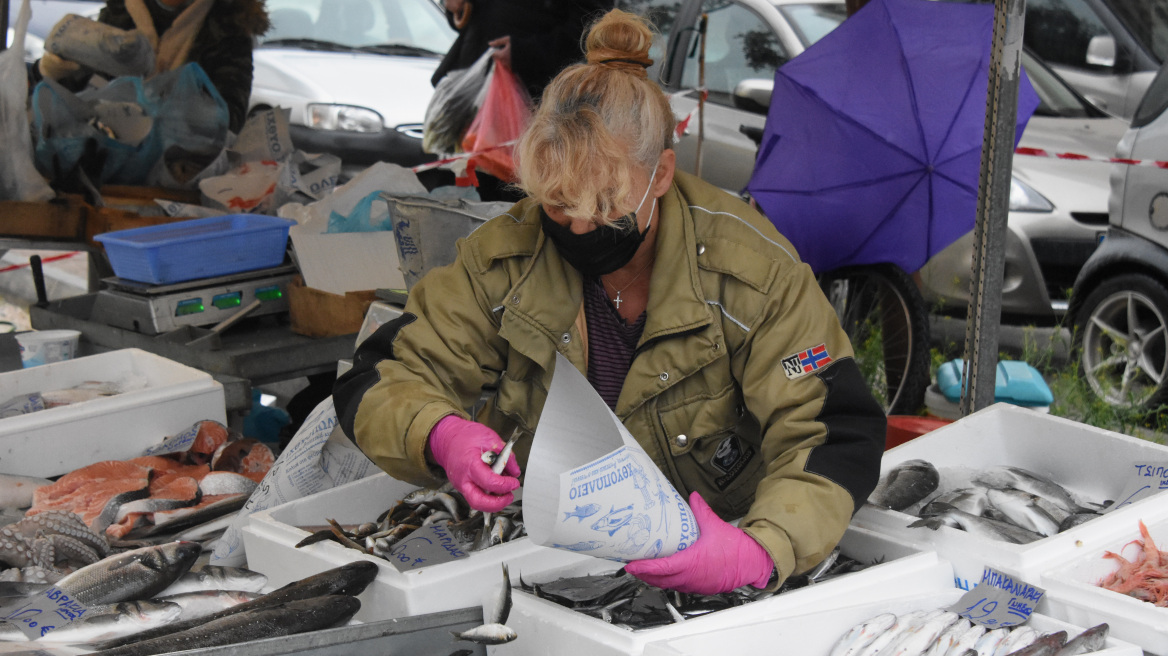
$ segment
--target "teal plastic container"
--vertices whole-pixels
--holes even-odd
[[[997,366],[995,385],[995,402],[1004,402],[1027,407],[1049,406],[1053,401],[1053,396],[1048,385],[1037,370],[1026,362],[1018,361],[1000,361]],[[937,373],[937,386],[948,401],[955,403],[960,401],[964,359],[955,359],[941,365]]]

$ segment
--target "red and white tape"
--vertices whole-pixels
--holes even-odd
[[[1133,166],[1141,166],[1168,169],[1168,161],[1148,160],[1139,160],[1123,158],[1090,156],[1084,154],[1068,152],[1056,153],[1037,148],[1017,147],[1014,153],[1019,155],[1041,157],[1077,161],[1091,161],[1123,164]]]
[[[487,152],[502,148],[509,147],[517,144],[518,139],[512,140],[493,146],[489,148],[477,151],[460,153],[452,156],[412,167],[411,170],[416,173],[433,169],[445,167],[456,162],[469,159]]]

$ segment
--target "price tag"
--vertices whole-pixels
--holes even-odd
[[[1021,624],[1028,620],[1045,591],[1032,585],[991,568],[986,567],[980,583],[960,598],[949,610],[969,619],[973,623],[993,628]]]
[[[418,528],[392,547],[388,559],[398,571],[407,571],[468,557],[468,553],[461,549],[461,545],[451,534],[448,526],[443,523]]]
[[[1137,461],[1132,464],[1129,477],[1124,488],[1112,504],[1101,512],[1106,513],[1162,491],[1168,488],[1168,463],[1162,462],[1149,462]]]
[[[82,617],[87,609],[54,586],[33,595],[33,597],[0,607],[0,619],[15,625],[31,640],[36,640],[53,630]]]

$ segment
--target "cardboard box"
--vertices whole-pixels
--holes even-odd
[[[884,600],[891,594],[906,594],[951,589],[952,567],[932,552],[923,552],[895,540],[860,528],[850,527],[840,543],[842,553],[865,563],[875,563],[865,569],[737,607],[710,613],[671,625],[638,631],[630,631],[519,590],[513,590],[513,605],[506,624],[522,638],[507,644],[488,648],[488,653],[504,656],[556,654],[562,656],[640,655],[650,643],[712,631],[732,629],[764,620],[800,615],[817,610],[827,610],[850,604]],[[523,580],[528,584],[545,582],[568,577],[611,572],[620,567],[619,563],[593,559],[583,563],[538,575],[524,573]],[[484,610],[488,617],[493,611],[493,600]],[[801,648],[791,653],[806,654]],[[511,575],[517,580],[514,564]]]
[[[385,559],[364,554],[331,541],[321,542],[298,549],[293,546],[310,534],[296,526],[320,525],[330,518],[347,525],[373,521],[381,512],[418,487],[381,473],[251,515],[243,533],[249,567],[268,576],[269,584],[277,587],[315,573],[361,559],[377,563],[380,570],[376,578],[359,597],[363,606],[355,618],[360,621],[372,621],[483,605],[498,594],[502,581],[501,563],[507,563],[515,581],[521,574],[528,580],[535,575],[572,564],[596,560],[590,557],[537,545],[526,537],[472,553],[467,558],[402,573]]]
[[[1132,461],[1168,462],[1168,447],[1008,404],[997,404],[887,451],[882,459],[882,475],[906,460],[921,459],[931,462],[940,472],[939,493],[969,485],[970,477],[981,470],[1000,465],[1017,466],[1050,478],[1083,499],[1098,502],[1116,498],[1132,475]],[[1027,544],[1015,544],[981,538],[945,525],[934,531],[924,527],[908,528],[917,516],[865,504],[853,519],[853,524],[891,536],[923,549],[934,549],[953,564],[957,587],[964,589],[977,584],[986,565],[1036,584],[1044,570],[1099,546],[1110,525],[1133,526],[1142,506],[1167,503],[1162,493],[1124,507],[1053,536]]]
[[[291,330],[295,333],[311,337],[324,337],[357,333],[361,329],[368,309],[377,299],[373,290],[348,292],[342,295],[334,294],[305,286],[302,278],[298,276],[288,285],[288,299],[291,324]]]
[[[0,420],[0,473],[42,477],[57,476],[98,461],[137,457],[145,449],[201,420],[213,420],[226,423],[224,388],[207,373],[138,349],[124,349],[0,374],[0,402],[22,394],[69,388],[87,381],[113,382],[127,385],[132,391]]]
[[[838,639],[854,626],[883,613],[903,614],[913,611],[948,607],[960,598],[964,591],[950,589],[909,595],[899,595],[896,590],[890,590],[888,599],[795,616],[652,643],[645,648],[644,656],[705,656],[711,654],[763,654],[775,652],[777,645],[798,645],[797,653],[803,656],[828,656]],[[1036,613],[1031,615],[1026,625],[1043,634],[1065,630],[1069,638],[1081,633],[1086,627]],[[1139,647],[1109,635],[1103,649],[1091,653],[1098,656],[1142,656]]]
[[[1075,624],[1108,622],[1115,637],[1140,646],[1144,651],[1161,656],[1168,656],[1168,609],[1099,587],[1097,583],[1120,567],[1119,561],[1103,557],[1104,551],[1111,551],[1133,561],[1139,552],[1138,545],[1126,546],[1140,537],[1137,520],[1143,519],[1156,546],[1162,551],[1168,547],[1168,507],[1161,499],[1156,506],[1143,506],[1144,513],[1134,516],[1128,515],[1126,523],[1112,524],[1102,536],[1102,545],[1086,550],[1074,560],[1050,571],[1042,576],[1041,583],[1047,590],[1040,609],[1045,613]]]

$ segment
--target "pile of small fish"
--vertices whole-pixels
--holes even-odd
[[[642,630],[666,625],[766,598],[864,568],[860,562],[841,555],[838,547],[828,558],[808,573],[788,578],[776,592],[769,592],[746,586],[724,593],[712,595],[688,594],[654,587],[628,574],[623,568],[612,573],[565,578],[546,583],[529,585],[520,578],[520,588],[536,596],[629,630]]]
[[[840,638],[829,656],[967,656],[1072,656],[1094,652],[1104,648],[1109,628],[1105,623],[1086,630],[1069,641],[1065,630],[1043,635],[1028,626],[1004,627],[989,630],[984,626],[975,624],[951,611],[936,609],[929,611],[916,611],[900,615],[884,613],[853,627]]]
[[[522,517],[521,501],[517,501],[496,514],[484,513],[471,509],[461,494],[447,483],[440,488],[415,490],[397,502],[373,521],[356,526],[345,527],[330,518],[326,527],[307,526],[299,527],[312,534],[296,544],[297,548],[325,540],[332,540],[367,554],[387,558],[393,546],[418,528],[435,524],[445,524],[465,551],[480,550],[510,541],[526,535]]]
[[[888,473],[879,483],[868,500],[872,504],[900,511],[908,509],[926,501],[917,514],[921,519],[912,523],[910,527],[927,527],[935,530],[944,525],[961,529],[989,539],[1023,544],[1051,536],[1097,517],[1104,506],[1100,504],[1081,504],[1062,486],[1038,474],[1018,467],[1000,466],[981,471],[971,477],[971,486],[948,490],[932,498],[941,478],[935,467],[926,461],[917,459],[903,462]]]
[[[1124,546],[1134,544],[1141,550],[1134,560],[1129,561],[1121,555],[1110,551],[1105,552],[1103,557],[1118,560],[1120,564],[1118,570],[1110,574],[1097,584],[1103,588],[1133,597],[1160,607],[1168,607],[1168,557],[1161,552],[1155,544],[1142,519],[1139,524],[1140,537]]]

